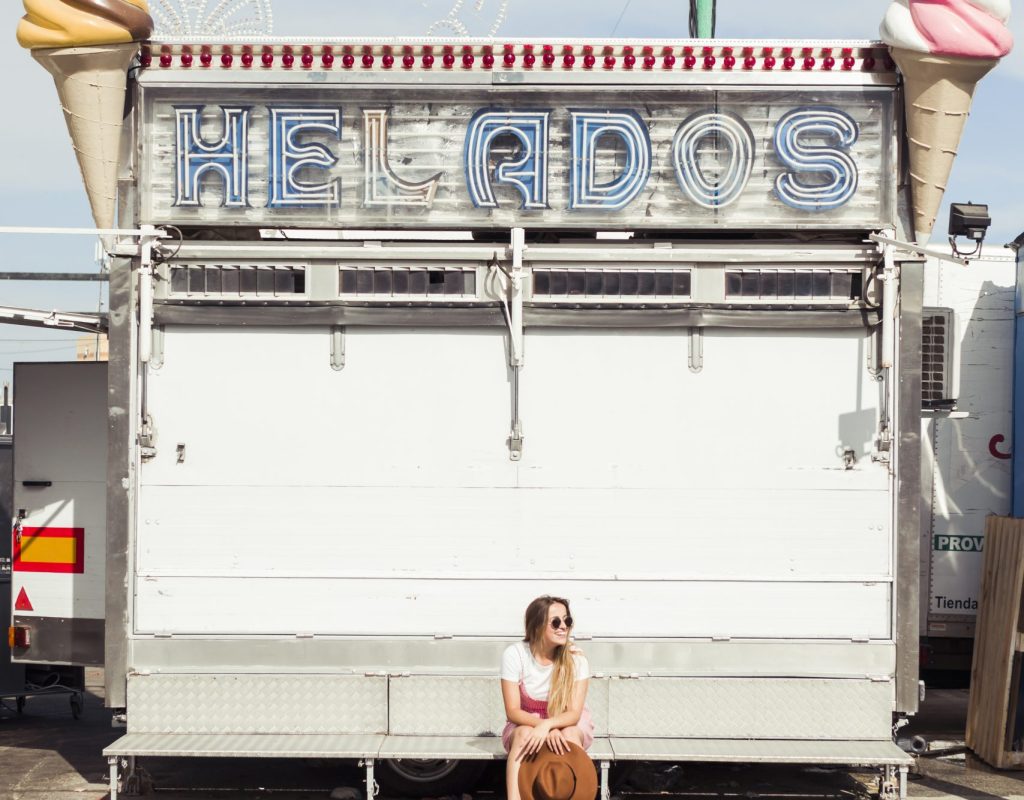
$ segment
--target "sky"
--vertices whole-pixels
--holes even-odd
[[[0,34],[0,91],[7,117],[0,127],[0,226],[92,227],[93,223],[51,78],[15,41],[14,33],[23,8],[16,0],[0,11],[0,32],[6,25],[7,39]],[[989,203],[993,223],[987,241],[995,246],[1013,240],[1024,228],[1024,192],[1017,168],[1024,157],[1024,8],[1009,24],[1020,45],[980,84],[946,195],[946,201]],[[373,4],[339,0],[246,0],[251,6],[272,7],[273,35],[315,39],[369,36],[420,36],[449,17],[453,7],[461,7],[457,16],[471,35],[487,35],[503,10],[499,0],[378,0]],[[683,0],[510,0],[497,36],[552,38],[687,38],[689,4]],[[875,39],[889,0],[718,0],[717,36],[738,39]],[[95,240],[87,236],[0,235],[0,271],[96,271]],[[75,311],[95,311],[105,300],[96,283],[0,282],[0,305]],[[73,360],[75,335],[0,324],[0,384],[10,380],[13,361]],[[935,229],[943,231],[948,212],[944,206]],[[440,25],[438,35],[448,35],[451,31]],[[182,5],[184,0],[166,0],[165,4]]]

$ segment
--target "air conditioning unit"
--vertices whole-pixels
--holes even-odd
[[[956,344],[955,315],[952,308],[926,307],[923,309],[922,332],[922,407],[926,409],[951,410],[955,408],[959,393],[959,380],[956,358],[957,349]]]

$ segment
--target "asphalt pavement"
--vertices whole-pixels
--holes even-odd
[[[122,734],[111,726],[110,714],[102,705],[102,671],[89,669],[86,676],[87,692],[83,717],[74,721],[67,696],[29,698],[21,715],[11,705],[0,707],[0,800],[100,800],[107,797],[107,768],[101,750]],[[616,794],[623,800],[646,800],[650,798],[763,798],[767,800],[867,800],[875,788],[876,774],[831,768],[757,767],[738,765],[692,765],[640,764],[617,780]],[[326,760],[147,759],[139,761],[153,781],[155,796],[167,800],[293,800],[330,797],[332,791],[348,788],[361,794],[361,772],[355,765]],[[978,800],[1024,800],[1024,772],[997,772],[964,751],[963,734],[967,703],[967,690],[931,690],[922,711],[900,736],[923,735],[934,754],[919,758],[908,789],[911,798]],[[472,800],[503,800],[501,764],[495,763],[473,794]]]

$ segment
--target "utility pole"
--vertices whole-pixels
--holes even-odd
[[[690,0],[690,33],[693,38],[713,38],[715,34],[715,12],[716,0]]]

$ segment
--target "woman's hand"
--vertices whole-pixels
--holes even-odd
[[[545,720],[533,727],[526,737],[518,756],[519,760],[535,755],[547,740],[552,729],[549,721]]]
[[[554,728],[549,733],[546,740],[549,749],[556,754],[563,754],[569,752],[569,741],[565,736],[562,729]]]

